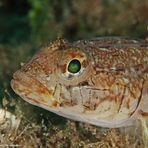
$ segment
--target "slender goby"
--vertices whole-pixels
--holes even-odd
[[[131,125],[139,118],[148,116],[148,43],[143,40],[134,40],[125,38],[109,37],[98,38],[87,40],[82,40],[71,43],[63,39],[58,39],[55,41],[50,43],[46,46],[41,48],[35,56],[19,70],[14,73],[11,85],[14,91],[25,100],[30,103],[48,110],[61,116],[75,120],[84,122],[103,127],[114,127],[114,128]]]

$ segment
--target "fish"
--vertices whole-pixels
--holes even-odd
[[[76,121],[83,122],[102,127],[115,128],[124,127],[132,125],[142,116],[144,118],[148,116],[148,42],[144,40],[124,38],[120,37],[99,37],[97,38],[87,39],[71,42],[65,39],[59,38],[56,40],[51,42],[44,46],[33,56],[31,60],[27,62],[18,70],[14,73],[11,82],[11,86],[15,93],[19,95],[23,99],[33,105],[40,107],[63,117]]]

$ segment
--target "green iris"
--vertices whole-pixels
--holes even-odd
[[[69,63],[68,67],[68,71],[71,73],[75,73],[79,72],[81,68],[81,64],[79,60],[75,59],[74,59]]]

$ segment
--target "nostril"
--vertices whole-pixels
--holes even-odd
[[[20,71],[16,71],[13,75],[13,79],[16,80],[20,80],[21,79],[21,75]]]

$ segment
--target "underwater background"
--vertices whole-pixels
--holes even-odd
[[[113,129],[102,128],[82,123],[76,122],[66,119],[40,108],[31,105],[24,101],[14,93],[10,87],[10,81],[14,72],[21,67],[21,64],[29,60],[36,51],[43,45],[60,37],[67,39],[69,41],[73,41],[81,39],[88,39],[103,36],[116,36],[145,39],[148,39],[148,0],[85,0],[39,0],[0,0],[0,111],[4,109],[5,111],[9,112],[8,119],[2,120],[4,118],[0,116],[0,147],[9,146],[17,146],[29,148],[29,147],[70,148],[68,147],[77,148],[81,148],[85,147],[88,148],[95,147],[108,148],[112,147],[121,148],[127,147],[140,148],[146,147],[145,145],[146,141],[142,131],[139,127],[140,125],[131,128]]]

